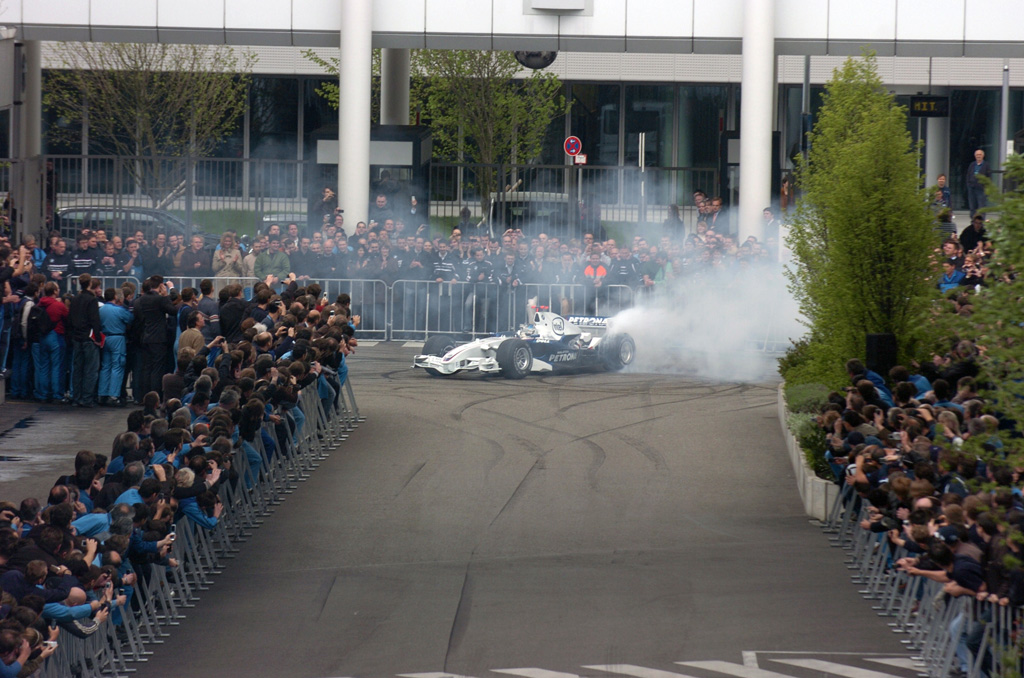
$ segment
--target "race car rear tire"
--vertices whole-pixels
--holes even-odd
[[[632,363],[635,356],[635,342],[628,334],[619,334],[605,337],[599,345],[599,353],[605,368],[609,371],[618,371]]]
[[[531,371],[533,358],[529,344],[519,338],[512,338],[500,344],[497,349],[496,356],[501,375],[508,379],[522,379]]]
[[[440,357],[444,356],[456,346],[456,342],[450,337],[443,335],[436,335],[428,338],[425,343],[423,349],[423,354]],[[439,377],[447,376],[437,370],[432,368],[425,368],[425,370],[430,376]]]

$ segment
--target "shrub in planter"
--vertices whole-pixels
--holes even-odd
[[[811,383],[795,383],[786,385],[785,392],[786,403],[789,411],[816,415],[821,413],[828,401],[829,388],[823,384]]]
[[[808,413],[795,412],[790,414],[787,424],[803,454],[808,464],[818,477],[829,480],[834,480],[834,476],[825,458],[827,447],[826,433],[817,423],[816,416]]]

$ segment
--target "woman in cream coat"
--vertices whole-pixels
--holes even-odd
[[[244,267],[242,261],[242,255],[235,243],[234,238],[231,234],[224,234],[221,239],[220,248],[213,254],[213,269],[216,277],[221,277],[240,278],[245,276]]]

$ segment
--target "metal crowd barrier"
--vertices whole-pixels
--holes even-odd
[[[216,295],[225,287],[230,284],[240,284],[243,288],[247,287],[250,288],[261,279],[253,277],[227,277],[205,276],[182,276],[172,275],[170,276],[164,276],[164,281],[173,283],[174,288],[180,291],[185,288],[192,288],[198,291],[202,280],[207,279],[211,281],[213,285],[213,294]]]
[[[92,276],[93,280],[101,280],[103,290],[110,288],[120,288],[125,282],[129,282],[135,285],[137,294],[141,293],[141,282],[138,278],[131,276]],[[79,284],[77,275],[66,279],[68,289],[66,290],[73,294],[77,294],[80,290]]]
[[[187,287],[193,288],[198,291],[202,280],[209,279],[213,284],[214,295],[229,284],[236,283],[250,288],[260,280],[256,278],[204,276],[200,277],[178,276],[165,276],[164,280],[173,284],[173,287],[179,291]],[[92,276],[93,280],[101,280],[104,289],[111,288],[119,288],[125,282],[131,282],[136,286],[137,294],[141,294],[141,280],[132,276],[116,276]],[[77,275],[68,279],[68,288],[71,293],[77,293],[79,288]]]
[[[325,296],[333,302],[340,293],[351,295],[353,313],[360,316],[359,337],[368,340],[423,340],[434,334],[457,334],[478,337],[516,330],[528,317],[528,310],[534,307],[544,307],[562,315],[590,315],[610,317],[634,304],[637,296],[632,287],[612,284],[601,288],[578,284],[525,284],[512,289],[492,283],[447,282],[399,280],[389,284],[382,280],[342,279],[309,280],[320,285]],[[229,283],[238,283],[250,290],[259,278],[166,276],[178,291],[190,286],[198,291],[202,279],[212,280],[215,295]],[[120,287],[123,282],[132,282],[141,294],[141,280],[128,276],[93,277],[102,281],[103,288]],[[71,294],[79,291],[76,277],[67,281]]]
[[[122,678],[137,670],[135,665],[146,661],[201,597],[267,515],[311,473],[362,421],[350,379],[346,379],[335,399],[326,404],[321,400],[315,383],[299,392],[299,406],[307,418],[301,431],[292,430],[287,424],[283,442],[274,424],[264,423],[264,429],[275,442],[275,449],[268,452],[259,433],[252,442],[260,457],[258,468],[251,465],[242,444],[234,452],[231,465],[238,475],[237,480],[219,483],[218,490],[224,509],[212,530],[201,527],[185,516],[174,523],[175,539],[166,564],[150,564],[148,576],[137,570],[138,582],[129,588],[132,597],[120,613],[120,623],[115,623],[113,615],[82,638],[62,628],[56,652],[46,660],[39,673],[42,678],[64,678],[73,675],[83,678]]]
[[[360,339],[377,340],[386,340],[390,338],[391,294],[390,286],[382,280],[342,279],[309,280],[321,286],[323,293],[332,303],[340,293],[348,293],[351,297],[353,315],[360,315],[359,334]]]
[[[845,485],[823,527],[832,545],[847,550],[846,567],[851,570],[851,581],[860,587],[858,592],[873,604],[872,608],[880,616],[888,618],[892,631],[900,635],[921,675],[931,678],[945,678],[959,674],[960,656],[966,659],[968,678],[1022,675],[1021,631],[1024,626],[1024,608],[1008,606],[967,595],[954,597],[944,592],[942,583],[920,576],[913,576],[895,567],[900,558],[916,555],[890,543],[887,533],[863,529],[859,523],[869,516],[865,504],[850,485]]]
[[[449,282],[398,280],[388,288],[391,296],[387,338],[405,340],[423,339],[434,334],[459,334],[477,337],[515,330],[529,318],[529,309],[536,307],[546,308],[562,315],[587,315],[610,316],[634,304],[634,292],[629,286],[613,285],[598,289],[580,284],[525,284],[512,288],[493,283]],[[355,295],[352,308],[358,312]]]

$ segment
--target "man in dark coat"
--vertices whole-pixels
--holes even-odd
[[[171,343],[168,333],[167,316],[176,314],[176,310],[168,295],[162,276],[151,276],[142,283],[142,293],[135,302],[134,309],[136,320],[140,326],[140,347],[142,354],[142,367],[139,381],[139,394],[135,397],[140,398],[150,391],[160,392]]]
[[[226,298],[221,301],[219,312],[221,334],[228,343],[237,343],[243,339],[241,325],[245,317],[246,306],[241,285],[237,284],[232,284],[225,287],[222,293]]]
[[[74,405],[82,407],[95,407],[100,360],[99,345],[102,335],[102,326],[99,314],[99,303],[97,297],[91,290],[92,276],[87,273],[79,275],[80,292],[72,299],[66,321],[73,349],[72,378],[72,397]]]
[[[974,152],[975,161],[968,166],[966,174],[966,189],[970,213],[972,218],[979,209],[983,209],[987,204],[985,189],[980,180],[980,177],[991,178],[991,166],[985,159],[985,154],[983,150],[979,149]]]

